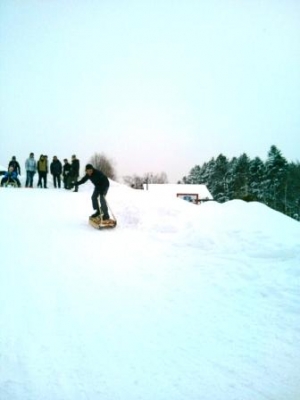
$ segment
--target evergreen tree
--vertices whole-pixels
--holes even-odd
[[[215,161],[213,157],[209,162],[205,162],[202,167],[201,170],[201,174],[199,183],[208,185],[208,182],[210,182],[210,177],[212,176],[214,167],[215,165]]]
[[[260,201],[264,201],[265,196],[264,193],[264,185],[265,169],[265,165],[263,161],[258,157],[257,157],[249,162],[249,188],[250,196],[251,196],[253,200]]]
[[[286,207],[285,214],[286,214],[300,221],[300,163],[298,162],[296,163],[292,163],[288,165],[287,179],[286,184]]]
[[[199,165],[196,165],[190,172],[188,178],[185,183],[190,184],[199,184],[200,179],[201,175],[201,169]]]
[[[216,159],[209,171],[208,189],[209,189],[215,199],[220,202],[224,202],[227,200],[226,191],[226,176],[228,165],[228,159],[221,153]]]
[[[275,145],[272,145],[268,153],[268,158],[266,162],[266,168],[265,181],[267,188],[265,199],[267,204],[271,207],[277,210],[284,211],[285,209],[286,193],[287,187],[286,188],[287,177],[287,162]]]
[[[233,180],[233,192],[232,194],[234,199],[246,199],[249,194],[248,190],[249,172],[250,159],[244,152],[240,157],[236,159],[233,165],[233,172],[232,170],[233,177],[232,182]]]
[[[300,166],[299,162],[289,164],[274,144],[268,152],[268,157],[265,163],[258,157],[250,160],[246,153],[237,158],[233,157],[230,161],[221,153],[216,159],[212,158],[209,162],[204,163],[201,167],[198,165],[193,168],[188,176],[183,178],[183,183],[206,184],[212,195],[215,200],[221,202],[238,198],[250,201],[260,201],[279,211],[280,211],[300,221]]]
[[[235,171],[237,162],[237,158],[233,157],[228,163],[227,172],[225,176],[224,176],[226,195],[226,199],[229,200],[234,199],[235,193]]]

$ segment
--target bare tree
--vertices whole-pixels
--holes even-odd
[[[168,183],[168,179],[166,173],[164,172],[162,172],[158,174],[148,173],[146,173],[143,178],[144,182],[146,182],[150,184],[164,184]]]
[[[161,172],[161,173],[154,175],[152,179],[152,183],[163,184],[169,183],[168,182],[167,174],[165,172]]]
[[[147,173],[142,176],[135,175],[131,176],[125,176],[123,177],[123,181],[129,186],[133,188],[139,189],[143,189],[143,184],[147,183],[150,184],[150,183],[163,184],[168,183],[168,179],[166,174],[165,172],[161,172],[160,174]]]
[[[143,189],[144,178],[143,180],[143,178],[136,175],[132,175],[134,176],[124,176],[123,179],[124,183],[129,186],[136,189]]]
[[[101,170],[108,178],[115,180],[116,178],[116,174],[114,164],[115,163],[104,154],[102,153],[95,153],[90,159],[90,163],[97,169]]]

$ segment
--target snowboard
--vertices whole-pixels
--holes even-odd
[[[94,218],[90,217],[89,220],[89,224],[96,229],[102,230],[103,229],[110,229],[116,227],[117,223],[117,221],[113,219],[103,220],[99,217]]]

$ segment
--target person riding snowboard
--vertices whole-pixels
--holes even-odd
[[[100,216],[100,211],[98,199],[100,195],[100,204],[103,215],[102,220],[108,220],[109,218],[108,207],[105,199],[105,195],[107,194],[109,187],[109,181],[106,175],[101,171],[94,168],[92,164],[87,164],[85,168],[86,175],[80,180],[75,183],[75,191],[77,188],[77,186],[83,184],[89,180],[93,183],[95,187],[93,193],[91,197],[93,209],[95,210],[95,213],[90,216],[90,218],[95,218]]]

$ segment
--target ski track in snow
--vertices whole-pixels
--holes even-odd
[[[114,183],[107,197],[118,220],[118,227],[109,231],[97,231],[87,224],[87,217],[91,210],[89,187],[76,194],[62,190],[1,190],[1,242],[2,266],[0,270],[0,400],[115,400],[119,399],[168,400],[296,400],[300,398],[299,371],[300,364],[299,285],[300,248],[298,223],[260,204],[234,201],[225,204],[209,203],[197,207],[180,200],[161,199],[146,192],[129,189]]]

